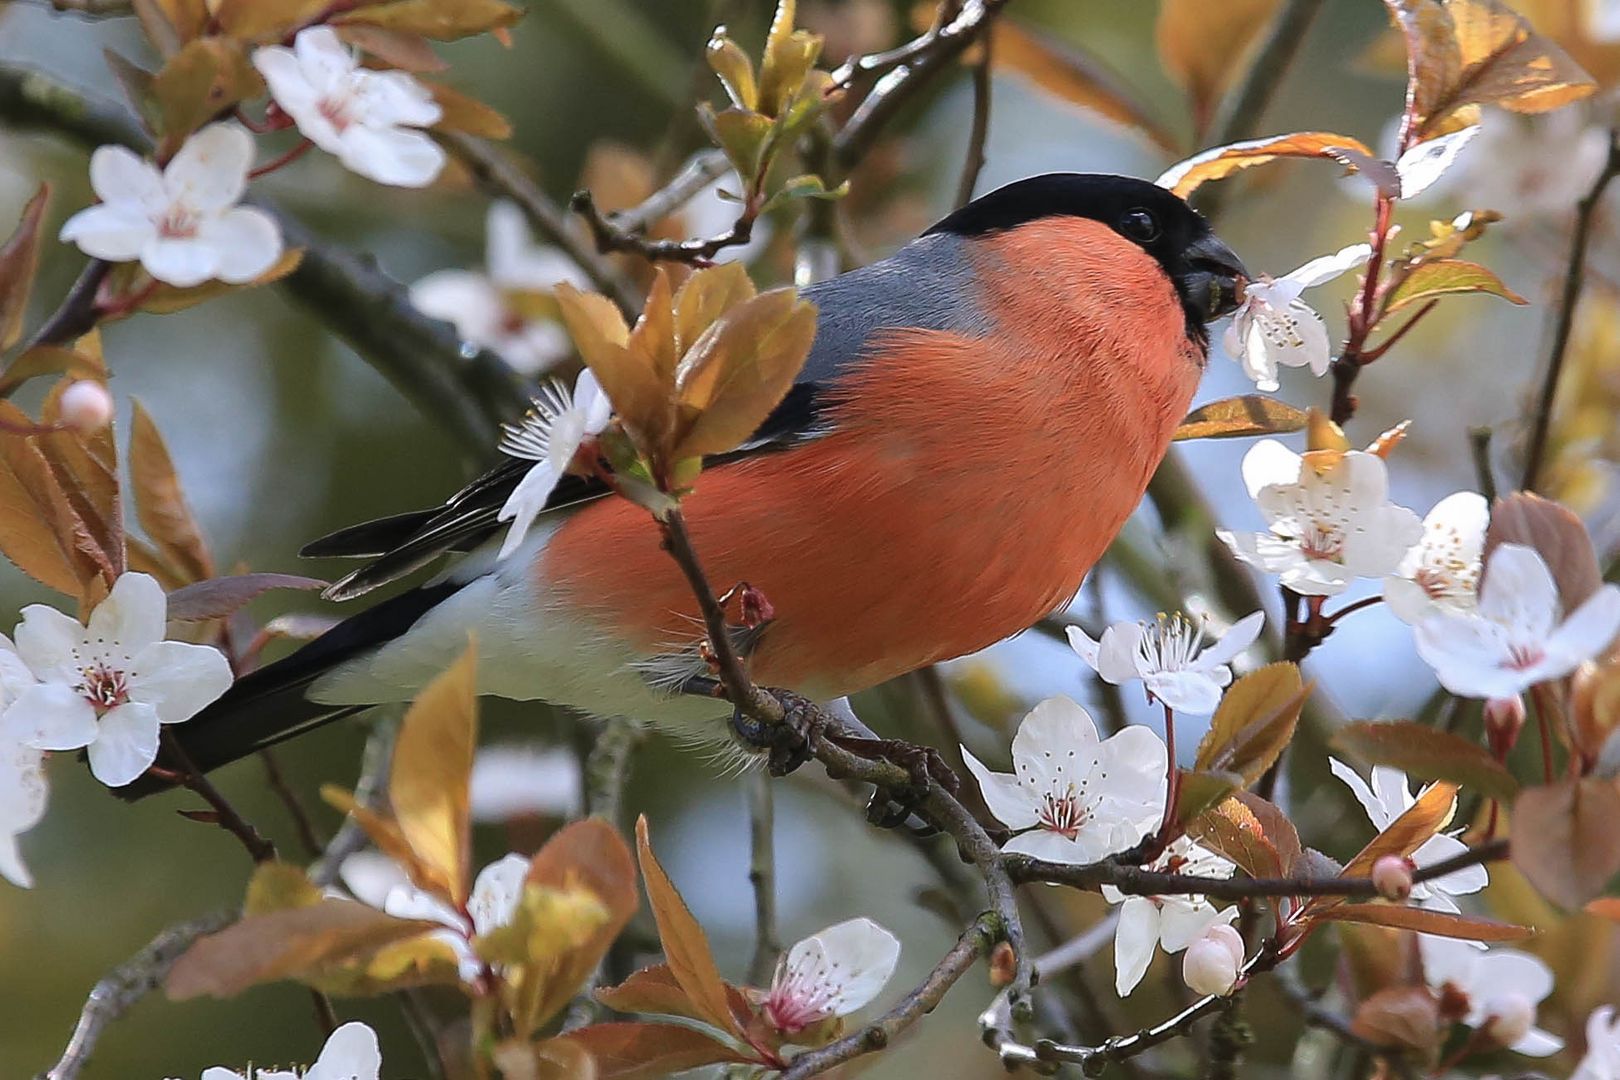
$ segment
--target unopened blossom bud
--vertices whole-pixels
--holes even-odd
[[[1488,1018],[1484,1031],[1502,1046],[1511,1046],[1523,1039],[1533,1026],[1535,1018],[1535,1004],[1522,994],[1511,992],[1505,992],[1491,998],[1487,1007]]]
[[[997,943],[991,954],[989,964],[989,976],[992,987],[1000,988],[1010,985],[1016,975],[1017,959],[1015,951],[1006,941]]]
[[[1229,923],[1223,923],[1212,924],[1206,931],[1205,936],[1221,943],[1229,950],[1234,962],[1241,967],[1245,956],[1245,944],[1241,933]]]
[[[1221,924],[1191,944],[1185,952],[1183,962],[1183,977],[1187,986],[1198,994],[1222,996],[1230,993],[1238,980],[1241,964],[1241,939],[1229,925]],[[1227,934],[1239,941],[1235,947]]]
[[[1412,864],[1409,859],[1395,855],[1383,855],[1376,860],[1371,870],[1371,879],[1380,896],[1391,901],[1405,901],[1409,896],[1413,887]]]
[[[1526,711],[1522,698],[1517,695],[1504,698],[1494,698],[1487,700],[1483,712],[1484,724],[1488,742],[1494,756],[1499,760],[1504,760],[1515,744],[1526,719]]]
[[[92,380],[80,380],[72,383],[63,390],[58,403],[62,422],[73,429],[85,432],[100,430],[110,423],[114,414],[113,398],[102,383]]]

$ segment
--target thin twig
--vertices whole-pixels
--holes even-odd
[[[777,927],[773,789],[769,776],[764,770],[754,769],[746,778],[750,823],[751,851],[749,877],[755,900],[755,945],[748,971],[749,984],[755,986],[767,985],[781,948]]]
[[[45,345],[63,345],[85,334],[95,325],[97,318],[96,302],[99,290],[114,265],[106,260],[93,259],[88,262],[57,308],[36,331],[22,351]]]
[[[570,200],[570,209],[579,214],[588,226],[599,251],[634,254],[650,261],[672,261],[698,266],[708,266],[716,255],[727,248],[745,244],[751,239],[759,208],[754,201],[746,203],[733,224],[723,232],[711,237],[681,240],[666,239],[650,240],[639,232],[625,228],[611,215],[605,215],[597,208],[590,191],[582,190],[574,193]]]
[[[510,200],[517,205],[534,231],[559,248],[578,265],[599,289],[611,297],[626,311],[640,311],[640,298],[633,286],[570,228],[565,212],[500,150],[485,140],[460,132],[439,132],[437,138],[488,192]]]
[[[199,770],[173,732],[172,728],[165,726],[162,732],[164,748],[179,768],[173,771],[153,766],[154,771],[171,774],[166,777],[194,792],[209,804],[214,822],[237,838],[256,864],[276,859],[276,847],[238,812],[206,775]]]
[[[732,166],[722,151],[711,149],[694,154],[667,184],[635,206],[611,215],[612,223],[627,232],[640,233],[679,211],[710,183],[729,172]]]
[[[1609,184],[1620,171],[1620,128],[1610,130],[1607,158],[1604,167],[1588,192],[1578,203],[1559,311],[1546,371],[1538,401],[1521,484],[1523,490],[1534,491],[1540,478],[1558,385],[1562,372],[1576,312],[1583,288],[1586,256],[1596,211]]]
[[[281,769],[278,758],[272,749],[267,748],[259,751],[258,755],[264,768],[267,783],[283,804],[293,822],[301,844],[311,858],[318,858],[323,854],[324,843],[320,838],[306,808],[287,781]]]
[[[1341,1042],[1383,1062],[1396,1080],[1414,1080],[1415,1073],[1400,1047],[1382,1045],[1357,1033],[1348,1018],[1322,1005],[1318,995],[1307,989],[1292,969],[1284,967],[1274,973],[1277,983],[1299,1011],[1304,1022],[1307,1026],[1328,1032]]]
[[[973,69],[973,112],[967,150],[956,194],[955,207],[962,207],[972,200],[980,175],[987,161],[986,149],[989,132],[993,76],[992,59],[992,38],[987,33],[980,47],[982,54]]]
[[[1471,427],[1468,432],[1469,447],[1480,491],[1489,504],[1494,502],[1497,496],[1495,477],[1490,458],[1490,449],[1494,431],[1488,426]]]
[[[633,763],[633,754],[644,738],[644,729],[638,722],[621,718],[607,721],[593,744],[585,762],[586,806],[588,815],[602,818],[622,828],[626,822],[623,800]]]
[[[105,1029],[143,998],[161,985],[172,967],[197,939],[220,930],[234,922],[238,914],[228,911],[217,911],[169,926],[131,958],[108,973],[95,984],[86,1000],[68,1044],[58,1062],[38,1076],[35,1080],[75,1080],[87,1065]]]
[[[403,712],[402,706],[375,710],[371,729],[362,752],[360,773],[354,789],[355,802],[360,806],[374,808],[382,804],[386,797],[386,786],[395,743]],[[366,846],[368,837],[352,815],[347,815],[338,830],[327,843],[320,857],[309,867],[308,876],[316,886],[324,888],[338,881],[342,864],[346,859]]]

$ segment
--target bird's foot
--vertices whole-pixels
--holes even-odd
[[[960,780],[938,751],[930,747],[898,740],[878,739],[850,736],[826,736],[836,745],[866,759],[888,761],[907,771],[909,782],[902,787],[876,789],[867,808],[868,821],[881,828],[902,827],[927,798],[934,784],[954,795],[959,788]]]
[[[812,758],[817,734],[815,721],[816,710],[813,704],[801,696],[784,691],[768,691],[783,706],[784,716],[781,722],[766,722],[746,715],[740,710],[733,710],[732,731],[743,744],[767,755],[767,769],[772,776],[785,776],[795,771]]]

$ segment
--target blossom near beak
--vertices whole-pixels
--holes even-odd
[[[1207,234],[1186,247],[1183,253],[1187,268],[1179,275],[1178,288],[1187,303],[1208,323],[1234,312],[1242,302],[1243,288],[1250,277],[1243,262],[1231,248],[1213,234]]]

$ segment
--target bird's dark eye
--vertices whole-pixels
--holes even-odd
[[[1141,208],[1128,210],[1120,219],[1119,230],[1125,236],[1141,244],[1148,244],[1158,239],[1162,230],[1157,218],[1152,212]]]

